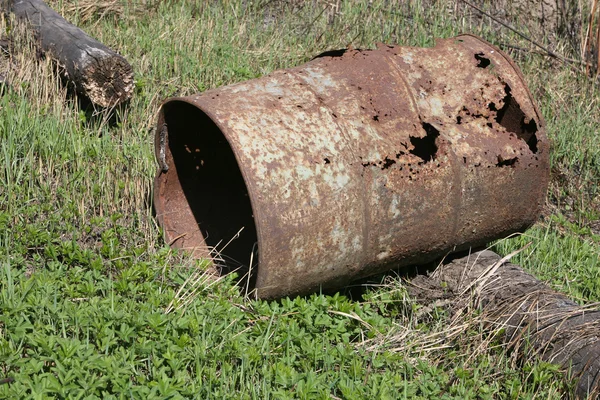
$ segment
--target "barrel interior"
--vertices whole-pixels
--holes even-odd
[[[240,169],[231,147],[221,131],[213,121],[201,110],[185,102],[173,101],[164,105],[164,116],[168,129],[168,146],[166,150],[166,160],[172,163],[167,174],[177,174],[168,180],[175,190],[164,190],[166,200],[162,203],[167,206],[185,201],[189,207],[181,208],[188,210],[189,218],[182,218],[186,228],[177,230],[181,231],[195,229],[200,231],[205,243],[192,243],[186,242],[185,247],[207,245],[222,271],[240,270],[240,278],[244,275],[250,262],[252,253],[256,251],[257,235],[250,198]],[[169,210],[164,210],[164,219],[169,218]],[[252,260],[257,261],[257,253]]]

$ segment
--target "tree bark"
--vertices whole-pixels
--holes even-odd
[[[480,310],[487,330],[503,332],[500,336],[506,345],[521,357],[539,357],[546,361],[560,365],[566,374],[575,379],[575,396],[579,398],[595,398],[600,392],[600,311],[597,307],[581,306],[564,295],[554,291],[518,266],[506,262],[508,258],[503,258],[490,251],[481,251],[452,261],[439,267],[431,276],[421,275],[412,280],[408,292],[422,304],[446,304],[455,314],[475,308]]]
[[[133,73],[132,68],[125,58],[88,35],[80,29],[70,23],[40,0],[13,0],[10,9],[19,19],[24,20],[31,26],[41,45],[41,50],[57,61],[67,79],[74,87],[77,93],[85,97],[95,104],[102,107],[113,107],[130,99],[133,91]]]

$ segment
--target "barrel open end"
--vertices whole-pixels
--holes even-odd
[[[159,169],[155,185],[155,210],[166,239],[170,245],[190,251],[195,257],[204,258],[211,257],[220,273],[238,271],[240,278],[245,276],[252,259],[256,263],[257,238],[250,197],[236,158],[229,143],[219,128],[202,110],[184,101],[172,100],[164,104],[160,114],[155,143]]]

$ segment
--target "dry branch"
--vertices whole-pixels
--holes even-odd
[[[10,9],[19,19],[27,21],[34,31],[43,51],[58,62],[61,67],[66,78],[74,87],[77,93],[87,98],[93,103],[102,107],[113,107],[128,100],[131,96],[133,91],[133,71],[126,59],[70,23],[40,0],[15,0],[10,4]]]
[[[480,321],[484,321],[485,328],[491,332],[502,332],[500,339],[521,357],[539,357],[546,361],[560,365],[568,375],[575,378],[575,395],[580,398],[593,398],[600,393],[600,311],[598,307],[580,306],[566,296],[554,291],[518,266],[510,263],[491,251],[482,251],[452,261],[439,267],[431,276],[417,276],[408,290],[420,303],[427,305],[444,303],[457,315],[463,315],[474,308],[481,311]]]

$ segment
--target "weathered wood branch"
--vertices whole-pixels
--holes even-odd
[[[520,266],[508,263],[492,251],[481,251],[452,261],[439,267],[431,276],[420,275],[413,280],[408,292],[422,304],[446,304],[455,315],[475,308],[479,309],[486,328],[491,332],[504,332],[500,336],[506,345],[522,357],[534,356],[559,365],[576,381],[575,395],[580,398],[595,398],[600,392],[600,308],[592,306],[581,306],[563,294],[558,293],[523,270]]]
[[[88,35],[80,29],[70,23],[40,0],[13,0],[9,8],[19,19],[27,21],[34,31],[43,51],[58,62],[64,73],[66,78],[74,87],[77,93],[86,97],[93,103],[102,107],[113,107],[130,99],[133,91],[133,73],[132,68],[125,58]]]

